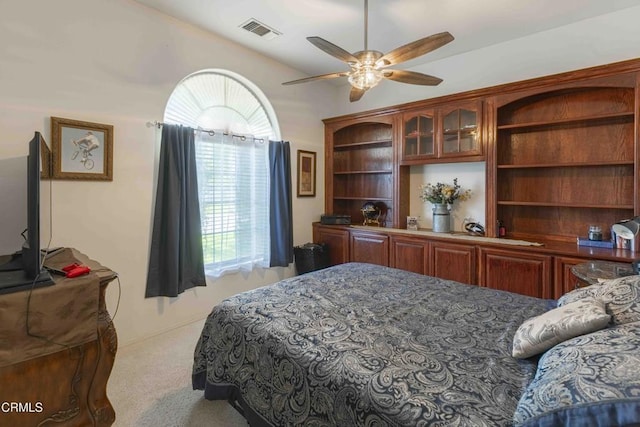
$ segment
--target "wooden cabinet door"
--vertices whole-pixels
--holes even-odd
[[[545,255],[489,248],[480,248],[480,285],[486,287],[508,291],[540,298],[554,298],[551,285],[552,257]]]
[[[435,242],[431,242],[431,269],[428,274],[437,277],[456,281],[468,284],[476,284],[476,251],[474,247],[469,245],[451,243]]]
[[[330,265],[335,265],[349,262],[349,233],[347,229],[335,227],[318,225],[314,225],[313,230],[313,241],[318,244],[322,243],[327,245],[329,252]]]
[[[425,275],[429,274],[429,244],[426,240],[406,237],[391,236],[391,247],[390,266],[396,268]]]
[[[482,156],[481,124],[482,110],[480,101],[475,101],[467,103],[440,108],[441,132],[439,142],[439,157]]]
[[[376,264],[385,266],[389,266],[389,237],[385,235],[377,234],[354,232],[352,230],[350,241],[350,260],[353,262],[360,262]]]
[[[403,160],[434,158],[437,156],[436,127],[436,120],[434,110],[425,110],[416,112],[407,113],[403,115],[402,130],[402,151],[401,156]]]
[[[568,257],[554,257],[554,298],[558,299],[564,294],[584,285],[580,283],[580,281],[571,271],[571,267],[588,261],[587,259]]]

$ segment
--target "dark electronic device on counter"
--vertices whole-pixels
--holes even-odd
[[[321,217],[321,224],[328,225],[351,225],[351,219],[350,215],[332,214],[322,214]]]
[[[13,292],[50,285],[54,283],[48,271],[42,268],[42,261],[40,247],[40,169],[41,165],[40,148],[43,141],[40,133],[36,131],[33,138],[29,143],[29,153],[27,159],[27,174],[25,178],[27,182],[27,227],[25,239],[21,249],[10,255],[10,260],[4,264],[0,265],[0,294]]]
[[[467,222],[469,223],[465,223],[464,227],[467,232],[472,235],[479,236],[483,236],[485,235],[485,231],[484,227],[480,224],[475,222]]]

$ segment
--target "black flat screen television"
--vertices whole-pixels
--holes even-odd
[[[49,273],[42,267],[42,255],[40,249],[40,173],[41,169],[40,148],[43,141],[40,133],[36,131],[33,138],[29,143],[29,153],[27,159],[27,173],[25,177],[27,184],[27,228],[24,234],[24,242],[21,249],[17,248],[16,253],[8,254],[5,258],[6,262],[0,265],[0,294],[12,292],[38,287],[50,285],[54,283]]]

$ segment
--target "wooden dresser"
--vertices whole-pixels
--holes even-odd
[[[0,295],[0,426],[111,426],[115,420],[115,412],[106,394],[107,382],[114,363],[117,347],[116,331],[105,305],[105,292],[109,283],[118,276],[114,272],[74,249],[67,248],[52,256],[44,264],[57,269],[74,262],[89,266],[93,270],[91,274],[72,279],[54,276],[55,284],[32,290]],[[29,333],[27,333],[27,318],[29,323]]]

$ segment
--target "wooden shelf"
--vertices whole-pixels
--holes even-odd
[[[428,132],[421,132],[417,133],[415,132],[403,135],[406,137],[404,138],[411,138],[426,137],[430,137],[434,135],[434,132],[432,131]]]
[[[598,167],[619,166],[634,165],[634,160],[624,160],[622,161],[606,161],[594,162],[572,163],[556,163],[552,164],[546,163],[520,165],[508,164],[501,164],[497,165],[497,169],[517,169],[540,168],[560,168],[573,167],[577,168],[594,166]]]
[[[633,209],[633,205],[607,205],[587,203],[564,203],[542,202],[513,201],[500,201],[500,199],[497,203],[498,205],[509,206],[527,206],[552,207],[573,208],[577,208],[581,209],[585,208],[594,209]]]
[[[366,202],[371,202],[386,206],[386,210],[395,214],[394,203],[394,186],[397,178],[393,163],[395,150],[393,144],[393,140],[396,134],[393,116],[389,115],[372,118],[355,119],[325,127],[325,144],[329,150],[326,164],[332,166],[326,170],[325,209],[326,213],[349,215],[353,218],[362,218],[361,207]],[[391,216],[384,219],[388,225],[392,225],[394,220]]]
[[[335,201],[336,200],[352,200],[373,201],[390,201],[393,199],[390,197],[366,197],[344,196],[334,196]]]
[[[636,154],[635,91],[633,87],[618,86],[614,84],[569,88],[531,93],[519,99],[511,99],[496,110],[496,178],[492,194],[495,210],[487,221],[502,220],[508,233],[546,236],[550,239],[571,239],[584,234],[590,225],[599,225],[604,230],[621,219],[635,215],[636,170],[635,161]]]
[[[361,148],[367,148],[377,146],[387,146],[391,147],[392,140],[388,140],[384,140],[364,141],[360,142],[350,143],[346,144],[334,145],[334,150],[345,150]]]
[[[574,124],[578,125],[584,122],[592,122],[596,124],[600,122],[604,124],[610,123],[614,119],[633,119],[635,114],[631,111],[629,112],[595,115],[572,118],[566,118],[553,120],[523,123],[499,125],[497,127],[498,130],[507,130],[511,129],[515,130],[545,127],[546,128],[557,126],[569,125]]]
[[[353,175],[372,174],[391,174],[394,172],[391,170],[359,170],[357,171],[336,171],[335,170],[334,175]]]
[[[473,134],[477,132],[477,127],[472,128],[451,129],[445,130],[443,132],[444,135],[454,135],[461,134],[466,135]]]

